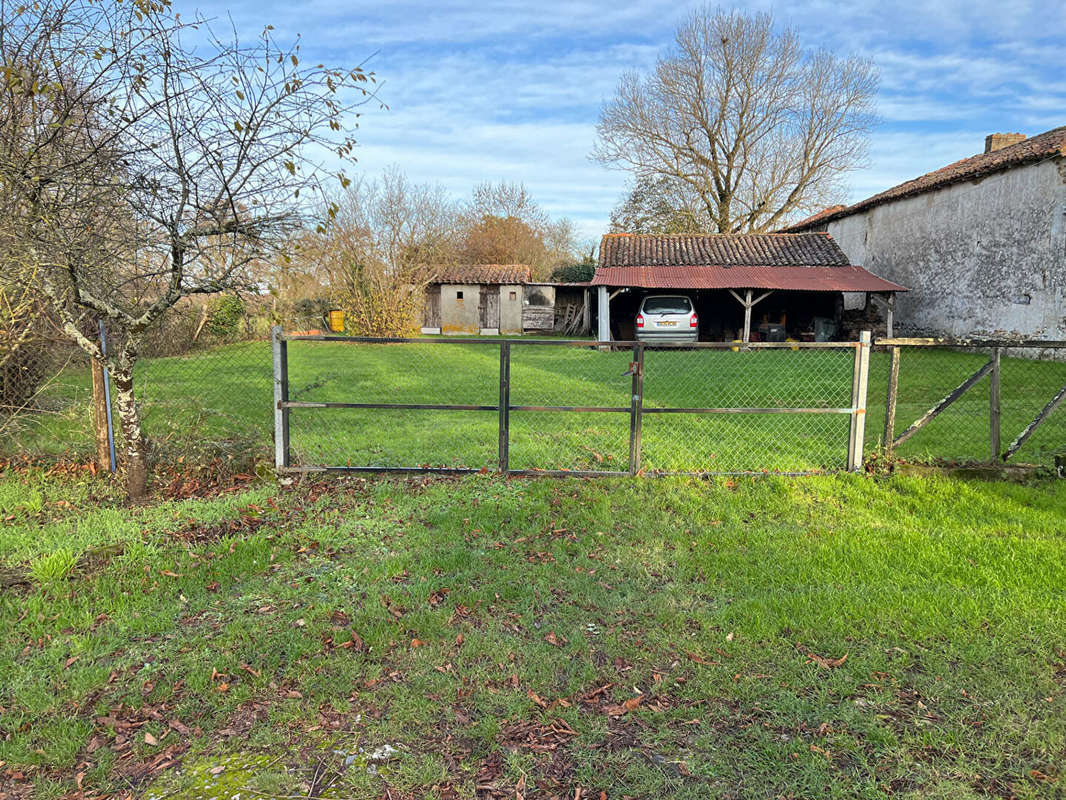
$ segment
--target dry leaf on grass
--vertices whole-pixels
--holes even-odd
[[[841,657],[837,659],[827,658],[816,654],[812,652],[808,652],[808,657],[815,663],[821,667],[826,668],[836,668],[842,666],[846,661],[850,653],[846,653]]]

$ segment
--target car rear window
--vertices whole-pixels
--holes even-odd
[[[679,296],[680,297],[649,297],[644,300],[643,308],[644,312],[662,314],[675,313],[682,314],[691,312],[691,304],[688,298]]]

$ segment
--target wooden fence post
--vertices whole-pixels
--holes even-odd
[[[509,471],[509,427],[510,393],[510,342],[502,341],[500,345],[499,407],[498,469],[501,474],[507,475]]]
[[[643,404],[643,378],[644,344],[639,342],[634,344],[632,374],[631,419],[630,442],[630,457],[629,470],[631,475],[635,475],[640,471]]]
[[[280,470],[290,466],[289,409],[283,405],[289,401],[287,354],[287,342],[282,337],[282,328],[274,325],[271,330],[273,360],[274,410],[275,467]]]
[[[863,460],[864,439],[871,341],[871,332],[862,331],[856,346],[853,376],[852,409],[849,438],[847,470],[856,472],[861,468]]]
[[[886,397],[884,431],[882,443],[886,453],[892,454],[898,390],[898,383],[901,352],[899,346],[892,346],[890,350],[890,364],[888,385]]]
[[[96,462],[99,469],[103,471],[111,471],[113,467],[110,455],[110,443],[108,419],[108,406],[103,365],[95,358],[90,358],[93,402],[93,422],[96,445]]]
[[[990,461],[994,462],[1000,459],[1001,455],[1001,347],[994,347],[992,354],[992,369],[990,375]]]

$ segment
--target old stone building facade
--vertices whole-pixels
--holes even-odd
[[[1016,134],[993,134],[987,138],[984,152],[900,185],[848,207],[835,207],[784,230],[789,231],[828,231],[851,260],[892,281],[906,285],[911,291],[899,297],[895,312],[896,332],[944,336],[997,336],[1066,340],[1066,126],[1029,138]]]

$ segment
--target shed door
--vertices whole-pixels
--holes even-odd
[[[499,293],[497,286],[482,286],[480,293],[479,307],[480,327],[484,329],[498,329],[500,322]]]
[[[441,325],[441,289],[439,284],[432,284],[426,287],[425,294],[424,326],[438,329]]]

